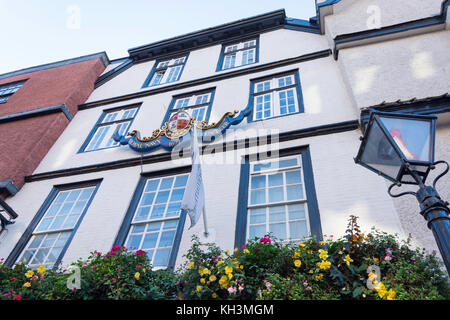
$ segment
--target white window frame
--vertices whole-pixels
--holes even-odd
[[[223,56],[223,60],[221,70],[227,70],[233,68],[252,64],[256,63],[256,55],[257,39],[252,39],[232,44],[224,47]],[[252,59],[250,62],[248,57],[251,55]],[[234,59],[232,58],[234,55]]]
[[[195,94],[187,96],[180,98],[176,98],[174,102],[174,106],[170,113],[169,118],[175,113],[182,109],[187,112],[192,116],[195,112],[195,110],[199,110],[198,112],[203,109],[203,118],[196,118],[197,121],[206,120],[206,118],[212,95],[212,92],[207,92],[203,93]],[[183,104],[179,106],[179,101],[183,101]],[[202,99],[198,104],[197,99]],[[204,100],[206,96],[206,101]]]
[[[289,75],[277,76],[269,79],[265,79],[260,81],[255,81],[253,84],[254,88],[253,97],[254,110],[253,111],[253,121],[268,119],[270,118],[292,114],[299,112],[298,89],[298,84],[296,81],[296,77],[292,74],[287,74]],[[261,118],[257,118],[257,97],[267,95],[270,94],[271,98],[271,112],[269,116],[264,116],[264,111]],[[280,92],[286,92],[286,103],[288,99],[287,96],[289,90],[292,90],[294,99],[294,111],[290,112],[287,104],[287,113],[281,113],[281,105]],[[288,77],[292,83],[282,86],[279,85],[279,79],[287,79]],[[258,85],[262,85],[263,89],[259,91]]]
[[[158,63],[149,85],[150,86],[154,86],[174,82],[179,80],[181,73],[183,67],[186,61],[187,56],[182,56],[184,57],[180,57],[162,61]],[[159,75],[159,77],[156,76]]]
[[[129,230],[125,240],[125,245],[128,246],[131,237],[137,235],[142,235],[139,244],[136,248],[127,248],[131,251],[143,250],[144,251],[153,251],[152,256],[154,257],[157,250],[160,249],[170,249],[169,256],[169,261],[176,240],[177,230],[178,230],[181,216],[181,210],[179,210],[177,215],[167,217],[168,208],[168,204],[181,203],[182,199],[174,202],[170,202],[172,195],[174,189],[181,189],[181,187],[174,188],[177,177],[186,177],[186,182],[183,187],[185,191],[188,175],[190,173],[181,173],[179,174],[168,175],[157,177],[147,179],[143,188],[131,222]],[[165,202],[166,207],[163,216],[155,219],[151,219],[151,211],[155,205],[162,205],[163,203],[155,204],[159,191],[161,190],[161,182],[167,178],[173,178],[171,189],[162,189],[164,191],[169,190],[168,201]],[[142,248],[146,234],[154,233],[156,232],[146,232],[147,228],[150,223],[161,223],[161,224],[156,241],[155,248],[143,249]],[[145,192],[147,186],[150,182],[155,180],[159,180],[157,188],[154,192],[154,196],[151,204],[141,205],[145,194],[150,192]],[[168,231],[174,231],[174,236],[171,245],[159,248],[159,246],[162,234]],[[144,207],[150,207],[150,210],[147,214],[147,219],[140,220],[136,220],[139,209]],[[170,222],[172,221],[177,221],[177,224],[175,228],[167,229],[162,229],[166,222]],[[137,233],[132,232],[135,226],[140,226],[144,226],[144,231]],[[167,266],[155,266],[155,268],[166,268]]]
[[[16,262],[22,262],[32,268],[36,268],[41,264],[48,268],[54,266],[65,247],[80,220],[87,208],[95,193],[97,185],[91,185],[83,187],[77,187],[70,189],[59,190],[50,204],[34,230],[26,246],[22,251]],[[50,227],[55,221],[64,205],[69,203],[73,203],[69,212],[63,215],[65,218],[61,225],[63,225],[68,220],[70,216],[78,216],[71,227],[63,227],[51,229]],[[48,249],[49,249],[44,259],[44,262],[39,262],[35,264],[30,264],[40,249]],[[48,237],[55,234],[56,234],[56,238],[51,246],[41,247]],[[79,201],[83,202],[85,200],[85,202],[78,214],[71,214],[76,205]],[[60,249],[53,262],[46,262],[50,255],[53,249]],[[30,248],[36,238],[44,235],[44,239],[41,240],[36,248]],[[89,197],[80,201],[83,190],[91,189]],[[67,201],[68,198],[72,192],[75,192],[80,190],[80,192],[75,200]],[[50,220],[51,216],[53,218],[47,228],[43,230],[39,230],[45,220]],[[68,234],[67,238],[63,244],[56,245],[57,242],[63,234]],[[62,202],[56,202],[59,196],[65,192],[69,192]],[[35,251],[27,261],[23,261],[28,251]],[[52,215],[48,215],[53,207],[59,205],[59,206],[55,212],[52,212]]]
[[[119,127],[119,134],[123,135],[126,134],[129,128],[137,113],[138,107],[134,107],[132,108],[126,108],[118,110],[106,112],[104,117],[100,122],[96,124],[95,130],[91,137],[89,142],[85,147],[84,151],[91,151],[100,150],[108,148],[115,147],[120,144],[111,138],[117,128]]]
[[[249,240],[250,230],[250,226],[261,225],[265,225],[266,230],[266,234],[269,233],[270,224],[271,224],[284,223],[286,228],[286,239],[282,241],[283,243],[292,242],[299,242],[304,239],[290,239],[290,222],[305,221],[307,232],[306,238],[311,235],[310,221],[309,220],[308,203],[301,154],[299,155],[289,156],[266,160],[251,162],[249,175],[248,194],[246,240]],[[300,170],[301,176],[301,181],[300,183],[302,187],[303,199],[287,200],[287,185],[285,180],[285,176],[283,173],[283,196],[285,200],[277,202],[269,202],[269,194],[268,175],[273,174],[293,171],[297,171]],[[254,166],[258,164],[263,164],[277,162],[291,159],[297,159],[297,165],[280,168],[270,168],[266,170],[254,171]],[[285,206],[285,220],[282,222],[279,221],[271,223],[269,217],[269,207]],[[302,204],[304,208],[305,218],[289,220],[289,214],[287,206],[294,204]],[[266,219],[264,223],[258,223],[250,224],[250,211],[253,209],[259,209],[261,208],[265,208],[266,214]],[[265,194],[266,202],[259,204],[251,204],[251,190],[265,190]],[[251,181],[254,176],[266,176],[266,184],[264,188],[260,188],[252,189]]]

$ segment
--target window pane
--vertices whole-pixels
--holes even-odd
[[[149,180],[147,183],[145,190],[145,192],[153,191],[157,191],[156,190],[159,184],[159,180]]]
[[[141,202],[140,206],[149,205],[153,204],[153,200],[155,196],[155,193],[153,192],[151,193],[144,193]]]
[[[147,219],[148,217],[149,212],[151,208],[152,207],[142,207],[140,208],[139,208],[136,215],[134,219],[136,221],[142,221]]]
[[[181,201],[183,197],[185,189],[173,189],[170,199],[170,203],[171,202]]]
[[[305,205],[303,204],[294,204],[292,205],[288,205],[289,219],[291,220],[300,219],[304,219],[305,217]]]
[[[269,221],[272,222],[279,222],[284,221],[286,220],[285,207],[283,206],[276,206],[274,207],[269,207]]]
[[[300,239],[308,236],[307,226],[306,225],[306,221],[297,221],[295,222],[291,222],[289,223],[290,233],[290,238],[293,239]]]
[[[298,164],[297,158],[291,158],[289,159],[280,160],[279,163],[279,168],[284,168],[288,167],[297,166]]]
[[[273,235],[275,237],[281,240],[285,240],[287,239],[286,232],[286,224],[282,223],[284,224],[270,224],[269,227],[269,233],[270,231]]]
[[[262,175],[263,176],[253,176],[251,179],[251,188],[254,189],[265,188],[266,184],[266,176]]]
[[[275,174],[269,175],[269,187],[272,186],[279,186],[283,185],[283,177],[282,173],[279,173]]]
[[[183,175],[185,176],[180,176],[176,177],[176,178],[175,182],[174,187],[181,187],[186,185],[188,179],[188,175]]]
[[[287,200],[292,200],[303,199],[303,194],[302,185],[293,185],[291,186],[287,186]]]
[[[254,239],[252,238],[259,237],[257,238],[263,237],[266,233],[266,226],[264,225],[259,225],[255,226],[250,226],[249,229],[249,239]]]
[[[257,209],[253,209],[249,210],[250,220],[250,224],[254,224],[265,223],[266,221],[266,208],[259,208]]]
[[[138,248],[140,244],[142,237],[142,235],[131,235],[126,246],[129,248],[130,247],[134,247]]]
[[[283,189],[281,186],[280,188],[276,187],[278,188],[273,188],[269,189],[269,202],[276,202],[283,201],[284,199]]]
[[[152,262],[152,265],[156,267],[165,266],[167,265],[169,261],[169,257],[171,249],[160,249],[156,251],[154,258]]]
[[[159,243],[159,247],[163,247],[172,246],[173,240],[175,235],[175,231],[169,231],[167,232],[163,232]]]
[[[167,210],[166,217],[169,217],[178,216],[180,211],[181,203],[182,202],[177,202],[179,203],[169,204]]]
[[[255,191],[251,191],[251,198],[250,203],[253,204],[261,204],[266,202],[265,195],[265,190],[253,190]]]
[[[163,205],[155,205],[153,208],[151,216],[151,219],[159,219],[163,217],[166,206],[165,204]]]
[[[162,179],[162,180],[161,184],[160,189],[170,189],[172,186],[174,178],[172,177],[170,178],[166,178]]]
[[[296,171],[290,171],[285,173],[286,175],[286,183],[289,184],[294,184],[301,183],[301,174],[300,170]]]
[[[141,249],[151,249],[156,247],[157,239],[158,237],[158,233],[149,233],[151,234],[146,234],[142,245]]]
[[[155,203],[156,204],[165,203],[167,202],[169,197],[170,191],[159,191]]]

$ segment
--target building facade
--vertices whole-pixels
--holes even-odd
[[[191,243],[191,235],[199,235],[204,242],[214,242],[225,249],[240,248],[247,239],[271,233],[279,239],[299,241],[306,236],[343,235],[350,215],[359,216],[364,232],[373,227],[406,238],[409,232],[417,244],[431,250],[435,246],[415,203],[402,199],[393,201],[387,193],[388,182],[354,163],[369,108],[384,110],[439,115],[436,158],[446,160],[450,158],[447,142],[448,126],[450,64],[448,60],[450,41],[448,1],[376,1],[327,0],[316,3],[317,16],[307,21],[287,17],[283,9],[131,49],[129,56],[113,61],[96,81],[95,88],[85,103],[78,105],[78,112],[33,173],[26,176],[22,190],[6,201],[20,216],[4,235],[0,235],[0,254],[9,265],[25,259],[30,266],[67,264],[96,250],[106,253],[114,244],[145,250],[156,267],[174,267],[180,264]],[[205,209],[209,235],[205,238],[202,221],[189,229],[189,220],[180,208],[191,166],[189,152],[180,153],[163,147],[139,154],[128,145],[122,145],[112,138],[113,132],[123,135],[136,129],[150,140],[169,122],[182,111],[214,128],[222,123],[225,114],[235,111],[246,118],[215,139],[202,145],[202,171],[206,197]],[[443,177],[441,184],[449,184],[449,178]],[[443,188],[442,196],[450,197]]]

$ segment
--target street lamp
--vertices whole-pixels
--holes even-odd
[[[393,182],[393,184],[388,188],[388,192],[391,197],[398,197],[409,194],[415,195],[420,204],[421,214],[428,223],[427,225],[432,231],[448,272],[450,275],[450,223],[448,202],[442,201],[435,188],[436,182],[449,171],[449,164],[444,161],[434,161],[434,152],[436,123],[437,117],[394,113],[372,112],[359,150],[355,162]],[[441,163],[447,164],[446,170],[435,178],[431,186],[426,186],[425,182],[430,171],[434,169],[436,165]],[[420,189],[416,192],[405,192],[396,195],[391,192],[394,186],[400,186],[403,184],[418,185]]]

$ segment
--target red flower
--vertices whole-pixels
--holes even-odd
[[[136,253],[136,255],[146,254],[146,252],[142,250],[137,250]]]
[[[23,298],[19,295],[17,295],[13,297],[13,300],[20,300]]]
[[[112,251],[116,251],[120,249],[122,247],[120,247],[116,245],[117,246],[113,246]]]
[[[263,244],[270,243],[271,243],[271,238],[270,240],[269,235],[265,235],[264,237],[260,238],[260,243],[265,243]]]

